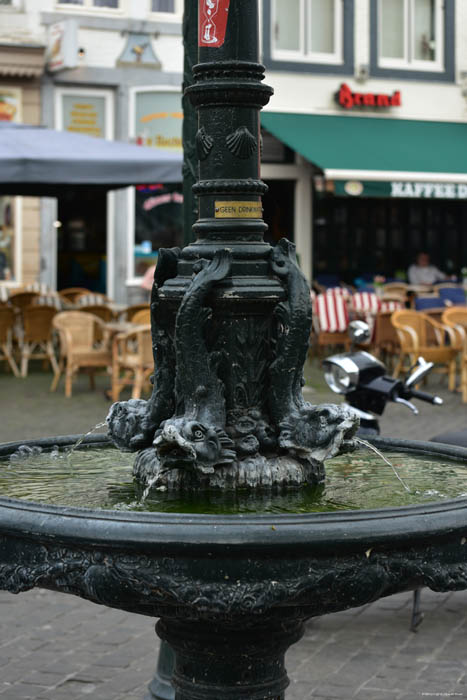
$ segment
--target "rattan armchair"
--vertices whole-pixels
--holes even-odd
[[[13,356],[12,338],[14,325],[15,325],[15,314],[12,308],[6,305],[0,304],[0,359],[5,360],[15,376],[19,377],[19,371]]]
[[[148,306],[145,308],[143,308],[135,312],[129,320],[133,323],[139,325],[151,325],[151,320],[150,307]]]
[[[58,371],[58,364],[56,359],[52,341],[52,325],[53,319],[57,312],[56,308],[52,306],[46,306],[30,305],[23,310],[23,335],[20,343],[21,361],[21,375],[24,379],[28,375],[29,359],[48,359],[55,375]]]
[[[84,294],[92,294],[92,291],[86,288],[78,287],[69,287],[71,288],[66,288],[59,290],[59,294],[70,303],[75,303],[76,299]]]
[[[66,311],[57,314],[53,320],[53,326],[58,332],[60,340],[60,356],[58,368],[51,385],[51,392],[56,390],[61,375],[65,370],[65,397],[71,397],[73,377],[81,369],[86,369],[90,377],[91,387],[94,388],[94,373],[96,369],[109,368],[112,363],[112,356],[108,344],[108,334],[103,321],[95,315],[79,311]]]
[[[134,304],[136,305],[129,306],[122,312],[122,316],[124,314],[128,322],[134,322],[133,318],[137,313],[141,311],[145,311],[150,312],[150,304]]]
[[[443,311],[442,318],[442,323],[449,328],[455,333],[456,341],[461,353],[461,369],[460,386],[462,394],[462,399],[463,403],[467,403],[467,307],[452,307]]]
[[[455,390],[456,364],[456,358],[459,352],[459,345],[453,330],[447,326],[442,325],[424,313],[411,310],[394,311],[391,317],[391,322],[396,330],[401,346],[401,353],[394,372],[394,377],[398,377],[401,371],[406,371],[416,363],[418,357],[422,356],[426,361],[430,361],[443,366],[437,370],[448,373],[448,385],[450,390]],[[404,366],[404,360],[408,360],[408,366]],[[446,335],[451,343],[446,343]]]
[[[113,402],[118,401],[120,393],[125,386],[132,386],[132,398],[136,399],[140,397],[145,386],[149,389],[149,378],[154,368],[154,364],[152,348],[151,329],[150,324],[137,326],[134,330],[119,334],[114,337],[112,351],[112,388],[111,392]]]

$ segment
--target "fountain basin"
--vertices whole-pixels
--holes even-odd
[[[304,619],[364,604],[383,596],[423,586],[439,591],[467,589],[467,498],[404,507],[308,514],[208,515],[90,510],[65,506],[50,506],[0,497],[0,588],[15,593],[39,587],[78,595],[96,603],[161,618],[157,632],[174,647],[177,657],[174,681],[178,699],[217,698],[282,698],[287,681],[283,660],[284,651],[301,636]],[[377,448],[444,458],[467,465],[467,449],[429,443],[374,439]],[[45,449],[74,442],[69,437],[29,441]],[[14,453],[23,442],[0,446],[0,457]],[[103,444],[107,439],[99,435],[86,443]]]

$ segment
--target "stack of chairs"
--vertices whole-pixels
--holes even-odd
[[[347,300],[350,294],[346,288],[333,288],[328,290],[323,294],[317,294],[314,303],[314,325],[315,341],[319,355],[325,346],[343,345],[347,351],[350,347],[350,340],[347,333],[349,321],[349,316],[347,304]]]

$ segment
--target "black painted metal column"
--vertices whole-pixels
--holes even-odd
[[[285,651],[303,635],[303,622],[299,620],[272,622],[249,626],[237,629],[221,624],[209,624],[203,621],[188,623],[160,620],[156,626],[158,634],[169,642],[176,652],[176,660],[173,681],[176,691],[174,700],[284,700],[284,692],[289,683],[284,662]]]

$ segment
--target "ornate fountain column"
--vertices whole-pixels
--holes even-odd
[[[240,489],[281,489],[321,483],[324,478],[324,459],[351,447],[357,419],[345,409],[329,406],[313,406],[304,402],[302,394],[302,369],[307,355],[311,323],[311,303],[308,283],[298,267],[293,244],[283,238],[273,249],[262,239],[267,227],[262,217],[261,197],[267,188],[260,178],[261,137],[259,112],[272,95],[272,89],[263,84],[264,67],[258,63],[258,10],[256,0],[199,0],[198,33],[199,63],[193,67],[194,83],[185,88],[185,100],[189,97],[199,116],[195,140],[198,163],[197,181],[192,190],[199,199],[199,218],[192,227],[197,239],[183,249],[160,250],[151,304],[155,369],[154,391],[150,400],[114,404],[108,418],[110,435],[118,446],[141,451],[135,463],[135,477],[147,485],[175,490]]]

